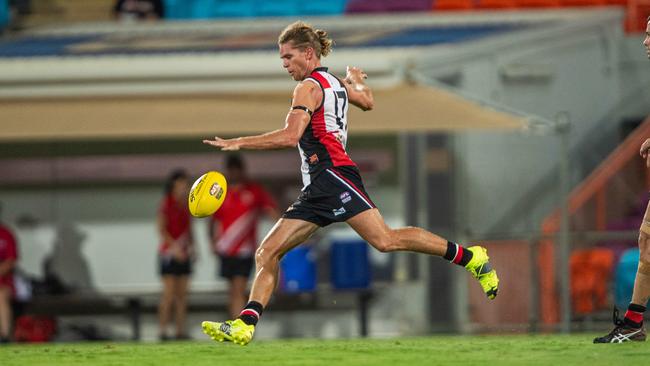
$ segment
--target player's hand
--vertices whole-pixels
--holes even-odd
[[[646,139],[644,143],[642,145],[640,149],[640,154],[646,161],[647,168],[648,167],[650,167],[650,156],[649,152],[650,148],[650,139]]]
[[[354,83],[361,83],[363,79],[367,79],[367,74],[361,69],[360,68],[347,66],[346,69],[346,76],[344,80],[349,84]]]
[[[214,140],[203,140],[203,143],[219,148],[223,151],[236,151],[240,149],[238,139],[222,139],[216,136],[215,136]]]

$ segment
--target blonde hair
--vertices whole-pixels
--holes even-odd
[[[297,21],[289,25],[283,30],[278,39],[278,44],[284,44],[291,41],[295,47],[303,51],[308,47],[312,47],[314,50],[318,58],[327,56],[331,52],[333,44],[333,40],[328,37],[328,33],[324,30],[316,29],[311,25],[301,21]]]

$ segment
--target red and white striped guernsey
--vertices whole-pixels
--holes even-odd
[[[254,256],[257,245],[257,229],[259,220],[265,208],[275,208],[276,204],[270,195],[261,185],[251,182],[246,182],[229,187],[228,193],[221,207],[212,217],[216,238],[213,238],[213,246],[215,253],[225,257],[232,257],[245,258]]]
[[[323,96],[321,104],[313,113],[309,124],[300,139],[298,146],[302,163],[301,169],[303,184],[303,189],[311,183],[312,179],[327,168],[343,166],[356,166],[345,150],[347,139],[347,114],[349,105],[347,91],[342,81],[328,72],[326,67],[319,67],[303,80],[315,83],[320,86]]]

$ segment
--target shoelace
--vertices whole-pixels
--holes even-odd
[[[609,334],[609,336],[613,336],[616,334],[621,333],[621,328],[625,325],[624,321],[619,318],[619,311],[616,306],[615,306],[613,310],[613,322],[615,326],[615,327]]]
[[[624,325],[624,321],[619,318],[619,312],[616,306],[615,306],[613,310],[613,323],[617,326],[622,326]]]
[[[477,268],[474,268],[470,269],[471,274],[476,278],[479,279],[488,273],[493,269],[488,261]]]
[[[222,323],[220,327],[220,331],[226,334],[230,335],[231,325],[230,323],[225,322],[223,323]]]

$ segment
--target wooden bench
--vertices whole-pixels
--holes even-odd
[[[137,294],[105,294],[97,293],[54,295],[41,295],[35,297],[21,308],[21,313],[28,315],[70,316],[87,315],[124,315],[129,319],[131,327],[131,340],[141,340],[141,315],[156,313],[160,294],[155,292]],[[324,287],[315,292],[291,294],[280,292],[274,295],[268,309],[274,312],[279,312],[322,310],[346,310],[357,309],[359,321],[360,336],[364,337],[368,336],[368,311],[371,300],[377,290],[365,289],[340,291]],[[214,292],[190,292],[188,299],[188,312],[196,312],[227,311],[227,292],[223,291]],[[336,302],[331,300],[336,297]]]

